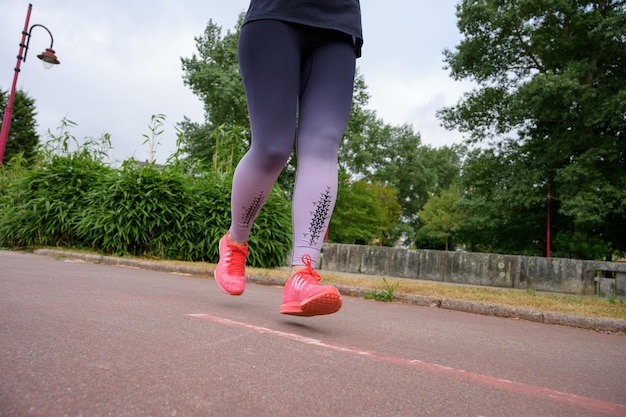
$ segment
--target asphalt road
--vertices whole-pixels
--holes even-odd
[[[0,416],[357,416],[451,416],[470,417],[545,416],[626,416],[626,337],[565,327],[400,304],[392,304],[347,297],[341,312],[328,316],[306,318],[278,315],[283,289],[250,283],[241,298],[224,295],[213,280],[124,267],[64,261],[39,255],[0,251]]]

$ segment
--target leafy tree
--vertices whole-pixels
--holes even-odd
[[[385,234],[387,243],[396,243],[400,238],[411,244],[415,243],[417,234],[421,224],[417,214],[427,201],[430,193],[440,193],[458,180],[462,155],[465,149],[459,146],[436,148],[422,145],[420,135],[409,125],[395,126],[387,124],[377,118],[375,112],[365,109],[363,103],[367,104],[368,95],[361,95],[361,101],[357,100],[352,120],[361,121],[356,127],[349,124],[348,129],[350,136],[347,135],[341,150],[340,163],[343,171],[351,174],[352,178],[383,184],[394,189],[401,207],[401,217]]]
[[[32,159],[36,154],[36,149],[39,142],[39,137],[36,131],[36,123],[35,118],[37,114],[35,106],[35,100],[21,90],[17,90],[15,94],[13,105],[13,110],[10,127],[3,159],[5,163],[11,160],[12,157],[22,153],[27,161]],[[0,127],[4,119],[4,116],[8,102],[9,92],[0,90]]]
[[[193,122],[185,117],[178,127],[180,132],[180,151],[185,154],[201,169],[232,173],[234,166],[244,154],[250,143],[249,124],[245,94],[239,68],[237,47],[240,28],[244,16],[242,13],[235,28],[222,35],[222,28],[210,19],[203,34],[195,38],[197,53],[190,58],[180,58],[184,72],[183,81],[204,102],[205,116],[204,124]]]
[[[525,180],[536,174],[529,170],[525,170],[515,159],[517,153],[510,150],[500,151],[496,149],[476,149],[469,153],[465,162],[461,182],[465,193],[460,204],[468,216],[460,233],[469,250],[477,251],[535,255],[544,254],[546,227],[546,200],[547,188],[541,187],[527,189]],[[555,230],[562,227],[561,220],[554,215],[553,221]],[[553,207],[558,209],[558,200],[554,200]]]
[[[402,206],[402,218],[405,225],[409,226],[407,238],[410,244],[416,243],[418,230],[423,226],[418,214],[428,200],[430,194],[437,194],[451,186],[458,180],[461,148],[454,148],[448,147],[436,148],[428,146],[422,146],[419,134],[415,134],[411,127],[405,125],[400,127],[389,127],[389,135],[385,141],[388,145],[386,149],[387,154],[383,163],[376,170],[374,177],[397,190],[399,202]]]
[[[381,119],[377,118],[375,111],[367,108],[370,96],[362,72],[357,68],[355,76],[352,107],[350,116],[339,152],[339,169],[348,176],[344,178],[349,181],[369,177],[371,173],[372,163],[376,160],[376,156],[382,148],[379,133],[384,123]]]
[[[213,129],[210,125],[197,123],[192,121],[188,118],[184,117],[183,121],[179,123],[177,127],[180,131],[178,149],[179,153],[187,156],[190,160],[195,161],[204,167],[208,166],[215,153],[216,144],[208,139],[211,135]]]
[[[394,191],[387,187],[369,183],[361,180],[350,183],[344,181],[340,183],[337,202],[329,227],[329,240],[339,243],[362,244],[367,244],[373,241],[383,242],[385,238],[384,232],[388,230],[399,214],[399,206],[395,198]]]
[[[623,137],[626,126],[626,44],[623,29],[626,25],[626,9],[623,1],[524,0],[520,1],[490,0],[463,0],[457,7],[458,26],[465,39],[453,51],[445,50],[445,58],[454,79],[472,79],[479,85],[455,106],[441,110],[439,114],[446,127],[458,129],[467,134],[471,143],[485,142],[494,149],[492,158],[480,158],[469,163],[495,164],[485,171],[496,176],[496,180],[473,181],[472,205],[487,207],[495,201],[500,209],[499,217],[532,235],[531,240],[545,243],[544,232],[534,225],[545,224],[534,215],[523,214],[544,212],[546,185],[550,181],[560,229],[556,232],[562,252],[578,258],[597,257],[599,252],[626,248],[626,142]],[[493,242],[495,250],[529,250],[528,240],[513,234],[507,242]],[[502,225],[500,221],[485,225],[491,232]],[[489,191],[479,190],[482,186],[497,187]]]
[[[428,201],[419,212],[419,216],[424,225],[420,230],[420,234],[424,234],[426,237],[436,239],[442,241],[445,245],[445,251],[449,249],[450,239],[462,228],[466,215],[459,206],[461,197],[457,189],[453,186],[439,195],[431,195]]]
[[[223,125],[249,126],[248,120],[246,100],[239,70],[237,46],[239,35],[239,30],[244,16],[242,13],[234,31],[229,30],[222,37],[222,28],[210,19],[203,34],[195,38],[197,54],[193,54],[191,58],[181,58],[184,73],[183,82],[203,101],[207,123],[213,128]]]

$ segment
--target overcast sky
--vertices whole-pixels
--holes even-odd
[[[53,33],[55,51],[62,64],[46,71],[35,56],[51,45],[48,33],[38,26],[33,29],[26,62],[22,62],[17,86],[36,100],[38,131],[44,141],[48,130],[56,131],[62,119],[66,118],[79,124],[69,132],[79,140],[109,133],[113,142],[112,161],[133,157],[143,161],[149,157],[149,147],[142,144],[152,115],[162,113],[168,117],[156,158],[162,163],[175,149],[175,126],[185,115],[193,121],[203,123],[203,103],[183,84],[180,57],[191,57],[195,50],[194,37],[202,34],[210,18],[225,30],[233,29],[239,14],[247,9],[249,0],[188,0],[179,2],[160,0],[108,0],[96,1],[74,0],[0,0],[0,89],[9,90],[13,79],[16,58],[29,3],[33,4],[29,26],[41,23]],[[461,133],[445,131],[435,116],[437,109],[455,104],[471,84],[453,81],[444,69],[442,50],[453,49],[461,39],[456,27],[455,6],[458,0],[440,0],[428,3],[412,0],[361,0],[365,43],[362,57],[357,61],[371,96],[369,106],[386,122],[394,125],[409,124],[421,135],[423,143],[436,147],[461,142]]]

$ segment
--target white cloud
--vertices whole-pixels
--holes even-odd
[[[456,82],[442,73],[434,72],[430,74],[424,74],[417,77],[411,73],[382,74],[378,77],[374,77],[368,81],[371,98],[369,107],[376,110],[378,116],[387,123],[395,125],[409,124],[413,126],[414,130],[421,133],[423,143],[438,147],[460,142],[462,138],[458,132],[448,132],[440,126],[440,122],[435,116],[436,112],[444,107],[454,105],[464,93],[472,87],[468,84]]]

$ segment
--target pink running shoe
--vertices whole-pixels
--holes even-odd
[[[309,317],[311,316],[331,314],[336,312],[342,307],[342,300],[339,292],[335,287],[327,285],[320,285],[321,276],[311,267],[312,261],[310,255],[305,255],[301,258],[307,267],[295,273],[285,285],[284,292],[283,303],[280,308],[280,313],[284,314]]]
[[[246,256],[248,255],[248,245],[240,246],[230,243],[227,238],[231,232],[227,232],[219,241],[219,260],[214,274],[215,280],[221,290],[230,295],[241,295],[244,291],[246,282],[245,269]]]

